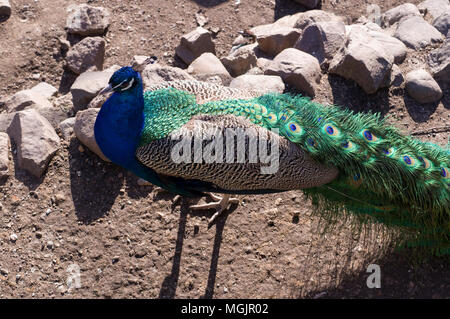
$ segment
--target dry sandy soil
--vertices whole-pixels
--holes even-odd
[[[78,297],[121,298],[358,298],[420,297],[433,298],[450,298],[450,269],[448,259],[437,258],[416,262],[410,260],[408,251],[393,252],[387,248],[388,240],[379,227],[373,227],[367,232],[358,232],[345,220],[322,235],[324,224],[314,214],[310,203],[298,192],[259,196],[241,196],[242,204],[208,230],[207,223],[210,212],[200,214],[190,212],[186,201],[174,204],[172,194],[158,192],[150,186],[138,186],[135,178],[119,167],[103,162],[73,139],[65,144],[50,163],[47,174],[41,179],[33,178],[25,172],[16,170],[8,180],[0,182],[0,298],[74,298]],[[163,63],[181,65],[172,55],[181,36],[196,27],[195,13],[200,11],[210,20],[206,27],[221,28],[215,40],[218,56],[226,55],[239,31],[305,9],[287,0],[242,0],[237,11],[233,1],[172,0],[168,1],[120,0],[103,1],[93,0],[88,4],[110,8],[113,22],[105,36],[108,42],[105,66],[128,64],[133,55],[156,55]],[[0,25],[0,99],[45,80],[59,88],[60,94],[66,94],[76,77],[64,68],[64,53],[60,49],[58,38],[65,38],[66,7],[72,3],[83,3],[87,1],[43,0],[11,0],[14,14]],[[403,88],[385,89],[369,96],[352,82],[324,74],[317,101],[349,106],[358,111],[374,110],[390,116],[393,123],[408,133],[449,125],[450,119],[448,88],[444,88],[446,96],[439,104],[420,106],[404,94]],[[350,24],[365,12],[367,4],[377,3],[384,11],[403,2],[396,1],[324,0],[321,8],[346,16]],[[369,289],[366,284],[368,266],[373,263],[381,266],[381,289]],[[403,72],[424,64],[427,50],[416,53],[411,52],[401,67]],[[448,137],[447,133],[422,134],[417,136],[444,146]],[[81,287],[67,286],[67,281],[79,266]],[[18,235],[15,243],[10,240],[11,234]],[[41,74],[38,80],[32,74]],[[79,39],[68,38],[73,43]]]

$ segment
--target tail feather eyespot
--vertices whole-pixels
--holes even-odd
[[[340,130],[334,125],[330,123],[326,124],[325,124],[323,128],[324,132],[329,136],[333,137],[337,137],[340,136]]]
[[[369,130],[367,129],[365,129],[361,131],[361,134],[366,141],[371,143],[376,142],[378,141],[378,137]]]
[[[272,123],[272,125],[277,123],[278,119],[276,115],[277,114],[271,113],[270,112],[267,116],[267,120],[271,125]]]

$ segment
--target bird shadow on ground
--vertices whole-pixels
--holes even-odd
[[[331,88],[333,98],[333,102],[335,105],[350,109],[356,112],[365,112],[380,113],[384,117],[388,112],[390,107],[389,104],[389,92],[387,88],[378,90],[375,94],[366,94],[361,87],[357,85],[354,81],[345,79],[337,75],[330,74],[328,77],[328,81]]]
[[[70,168],[70,183],[72,198],[76,214],[78,219],[85,224],[89,224],[101,217],[108,214],[116,199],[119,194],[124,182],[124,178],[119,178],[120,174],[125,175],[126,173],[123,169],[113,164],[104,162],[99,158],[86,149],[82,154],[79,150],[80,143],[72,137],[69,148],[70,158],[69,164]]]
[[[201,6],[206,7],[213,7],[221,4],[230,0],[191,0],[191,1],[196,3]]]
[[[411,97],[407,94],[404,94],[404,97],[403,97],[406,109],[414,122],[419,123],[427,122],[432,114],[435,112],[439,104],[439,102],[423,104],[417,102]]]
[[[192,203],[192,199],[181,199],[181,210],[176,244],[171,273],[164,279],[160,289],[159,298],[164,299],[171,299],[175,298],[178,282],[181,262],[181,258],[185,233],[187,218],[190,215],[211,217],[212,215],[211,210],[196,212],[192,212],[189,207]],[[228,215],[236,209],[237,205],[233,205],[229,210],[225,211],[222,215],[218,217],[215,223],[216,231],[211,258],[209,273],[204,295],[199,298],[204,299],[209,299],[213,298],[219,258],[223,232]]]
[[[275,2],[274,15],[274,21],[275,21],[287,15],[291,15],[300,12],[304,12],[308,10],[309,9],[304,6],[302,6],[302,5],[291,0],[276,0]],[[318,5],[317,9],[321,9],[321,0]]]

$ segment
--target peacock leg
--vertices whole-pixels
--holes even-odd
[[[239,199],[235,198],[232,198],[230,194],[225,194],[221,197],[216,195],[212,193],[205,193],[207,194],[215,201],[211,203],[196,205],[192,205],[191,204],[190,209],[195,210],[200,210],[215,209],[216,213],[210,218],[208,223],[208,227],[212,227],[211,226],[220,214],[221,214],[226,210],[227,210],[230,205],[239,203]]]

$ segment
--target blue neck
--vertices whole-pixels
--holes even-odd
[[[124,92],[114,92],[112,96],[104,103],[97,117],[94,130],[97,143],[104,154],[108,158],[114,163],[131,171],[140,177],[148,180],[149,176],[153,172],[136,160],[135,152],[139,143],[144,122],[144,104],[142,80],[139,74],[138,82],[134,87]]]

